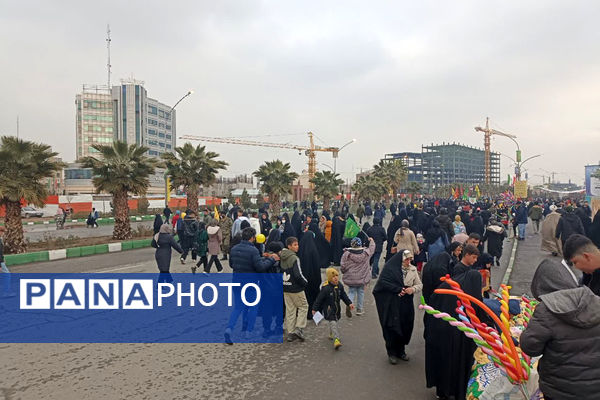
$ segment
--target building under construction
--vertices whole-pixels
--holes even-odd
[[[485,183],[485,151],[480,149],[455,143],[444,143],[436,145],[422,145],[421,153],[409,152],[386,154],[384,160],[401,160],[408,169],[408,182],[416,182],[421,183],[424,189],[432,190],[438,187],[458,183],[469,185]],[[494,185],[500,185],[500,154],[492,152],[490,156],[490,183]]]

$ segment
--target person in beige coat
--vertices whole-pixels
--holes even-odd
[[[541,250],[546,251],[552,253],[553,256],[562,255],[562,245],[560,239],[556,239],[556,229],[559,221],[562,215],[556,212],[557,208],[555,204],[550,206],[551,213],[547,215],[542,224],[541,232],[542,234]]]
[[[394,242],[397,244],[393,253],[395,253],[399,250],[403,249],[407,249],[411,251],[415,255],[419,254],[420,250],[414,234],[409,228],[409,223],[406,219],[401,222],[401,226],[395,234],[394,238]]]

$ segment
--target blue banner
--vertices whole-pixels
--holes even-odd
[[[5,343],[222,343],[226,341],[240,343],[282,343],[283,287],[281,274],[128,274],[121,273],[75,274],[30,274],[2,273],[0,279],[0,342]]]

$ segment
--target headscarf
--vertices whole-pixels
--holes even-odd
[[[425,234],[425,238],[428,244],[432,244],[436,242],[444,233],[440,226],[439,222],[437,220],[433,220],[431,227]]]
[[[405,219],[401,221],[400,236],[404,236],[404,231],[409,228],[409,221]]]
[[[158,243],[159,235],[165,233],[172,234],[172,228],[170,224],[169,224],[166,223],[161,225],[158,233],[154,235],[154,239],[156,242],[158,247]]]
[[[163,225],[163,221],[161,216],[160,214],[156,214],[155,216],[154,225],[153,223],[154,232],[157,233],[159,232],[162,225]]]
[[[422,294],[426,302],[428,302],[435,289],[439,287],[442,282],[440,278],[452,273],[450,269],[452,262],[450,255],[446,252],[442,252],[433,257],[423,268],[422,275],[423,290]]]
[[[385,263],[377,282],[373,290],[373,294],[375,295],[382,292],[390,292],[396,294],[401,292],[404,286],[402,267],[404,256],[404,249],[397,252],[389,261]]]
[[[392,258],[391,250],[394,245],[394,238],[397,231],[401,226],[401,222],[402,220],[399,215],[393,217],[388,227],[387,232],[386,256],[385,260],[388,261]]]

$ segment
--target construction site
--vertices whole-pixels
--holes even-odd
[[[456,143],[445,143],[439,144],[421,145],[421,152],[406,152],[386,154],[383,160],[401,160],[408,170],[408,182],[415,182],[421,184],[424,190],[433,190],[441,186],[458,183],[467,185],[482,184],[488,182],[494,185],[500,185],[500,153],[490,152],[489,163],[489,182],[486,178],[486,159],[484,150]]]

